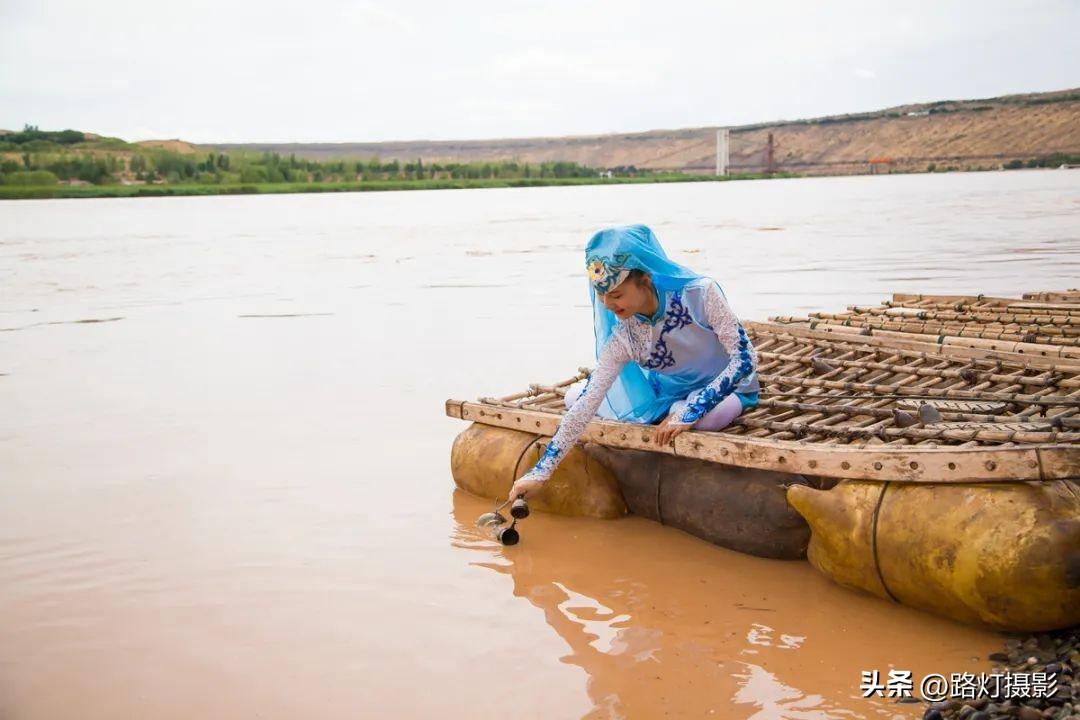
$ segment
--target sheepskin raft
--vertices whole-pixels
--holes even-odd
[[[1032,338],[1017,340],[847,326],[825,327],[814,322],[744,323],[759,353],[760,403],[722,432],[688,431],[662,449],[651,444],[654,427],[593,419],[582,437],[582,444],[557,469],[543,501],[550,511],[609,518],[632,512],[674,526],[725,547],[765,557],[807,559],[838,583],[963,621],[1006,630],[1046,630],[1080,623],[1080,359],[1071,353],[1072,323],[1058,321],[1080,316],[1080,291],[1030,293],[1023,302],[974,296],[1012,314],[1017,304],[1054,305],[1052,319]],[[590,373],[584,367],[572,378],[500,397],[446,401],[447,415],[474,423],[455,444],[451,463],[456,484],[485,497],[501,497],[537,458],[565,411],[565,389]],[[913,296],[926,305],[965,304],[967,296]],[[1060,342],[1026,342],[1056,337]]]

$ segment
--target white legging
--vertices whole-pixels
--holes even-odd
[[[742,413],[743,408],[742,403],[736,394],[732,393],[726,397],[710,411],[698,420],[692,427],[697,430],[714,431],[719,430],[727,426]],[[565,400],[567,409],[573,404],[584,388],[586,381],[579,381],[568,388]],[[684,410],[686,403],[683,399],[675,402],[671,408],[671,413],[678,415]],[[606,417],[602,408],[598,415]]]

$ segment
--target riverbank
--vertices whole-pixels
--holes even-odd
[[[987,658],[994,663],[987,686],[981,687],[967,683],[950,698],[932,703],[924,709],[923,720],[1012,720],[1073,720],[1080,717],[1076,704],[1080,691],[1080,626],[1052,632],[1022,635],[1009,633],[1004,642],[1004,651],[992,653]]]
[[[507,178],[404,180],[382,180],[334,183],[250,183],[228,184],[77,185],[20,186],[16,185],[0,185],[0,199],[108,198],[113,197],[139,197],[310,193],[333,192],[378,192],[412,190],[441,190],[593,185],[642,184],[692,182],[706,182],[763,179],[771,176],[762,173],[722,176],[673,174],[630,177]],[[797,177],[788,173],[777,173],[770,177]]]
[[[774,120],[729,127],[729,170],[739,172],[787,171],[805,175],[843,175],[882,172],[994,169],[1016,163],[1038,162],[1053,155],[1073,157],[1080,153],[1080,87],[1052,92],[907,104],[878,110],[800,119]],[[193,152],[270,152],[318,161],[370,159],[435,162],[493,162],[511,158],[523,163],[539,163],[554,158],[592,168],[634,167],[655,172],[709,173],[716,163],[716,126],[611,134],[466,140],[425,140],[378,142],[240,143],[211,143],[195,146],[176,140],[170,141],[177,149],[191,147]]]

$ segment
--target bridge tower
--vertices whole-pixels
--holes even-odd
[[[715,172],[716,176],[723,176],[727,175],[729,160],[729,129],[723,128],[717,130],[716,139],[716,168]]]

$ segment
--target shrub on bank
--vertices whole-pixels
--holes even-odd
[[[38,186],[53,185],[57,184],[58,180],[57,176],[51,172],[43,170],[34,170],[32,171],[17,171],[0,175],[0,182],[7,185],[30,186]]]

